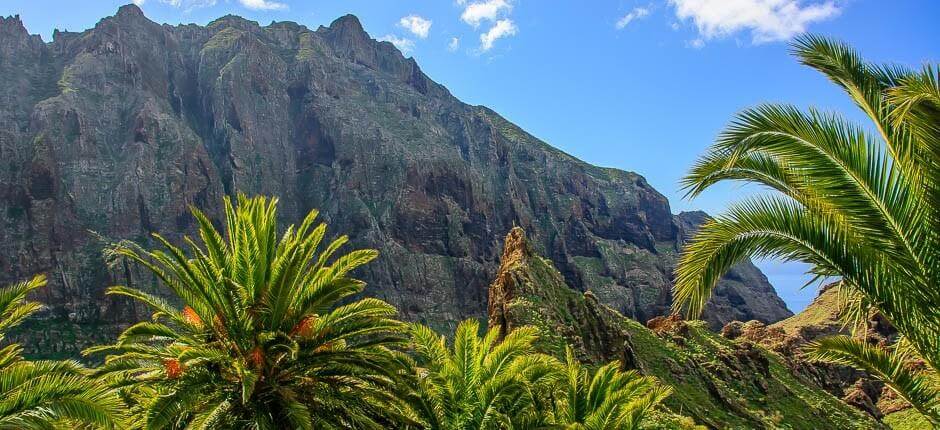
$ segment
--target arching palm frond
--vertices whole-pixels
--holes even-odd
[[[647,413],[671,394],[671,388],[657,383],[655,378],[639,376],[635,371],[621,372],[618,363],[611,363],[599,368],[592,374],[577,361],[572,350],[568,348],[555,409],[554,416],[556,425],[569,429],[600,430],[626,430],[637,429]]]
[[[17,429],[48,428],[66,423],[80,423],[98,428],[121,428],[121,401],[105,383],[88,378],[86,369],[76,362],[31,361],[21,360],[15,363],[0,369],[0,429]]]
[[[350,272],[377,257],[375,250],[358,250],[343,254],[338,251],[348,240],[344,237],[325,243],[326,225],[315,225],[317,211],[312,211],[300,224],[288,227],[279,237],[277,229],[277,199],[238,197],[237,205],[225,199],[225,232],[218,231],[204,213],[192,209],[198,223],[200,243],[185,237],[186,248],[177,247],[158,235],[154,236],[163,248],[149,251],[127,242],[115,246],[111,256],[128,258],[146,268],[183,303],[182,309],[141,290],[118,286],[110,289],[109,294],[128,296],[151,307],[154,319],[129,326],[113,345],[89,348],[85,354],[104,353],[108,354],[98,373],[124,389],[140,416],[142,426],[149,429],[241,427],[266,428],[385,428],[398,419],[410,422],[410,413],[397,398],[397,379],[404,363],[393,349],[404,341],[406,327],[395,319],[396,309],[378,299],[351,300],[366,284],[350,276]]]
[[[423,428],[434,430],[456,430],[512,428],[531,426],[542,417],[542,411],[536,408],[536,393],[549,389],[557,375],[558,363],[553,358],[535,352],[536,330],[530,327],[516,328],[500,342],[496,341],[499,328],[490,328],[484,337],[478,337],[479,323],[474,320],[467,320],[458,325],[454,337],[452,349],[448,348],[444,337],[421,325],[412,325],[412,342],[418,365],[418,388],[412,401],[420,419]]]
[[[21,355],[21,347],[16,344],[10,344],[0,349],[0,429],[45,429],[78,425],[93,426],[97,428],[119,428],[124,425],[121,414],[122,404],[114,391],[102,382],[88,378],[86,369],[76,362],[38,361],[25,360]],[[2,341],[4,332],[18,324],[41,307],[40,303],[27,300],[27,294],[46,285],[46,277],[39,275],[30,280],[0,289],[0,341]]]
[[[926,416],[933,415],[940,401],[940,387],[936,386],[937,375],[931,371],[919,372],[912,369],[910,360],[906,360],[903,351],[891,350],[846,336],[834,336],[813,341],[806,349],[809,357],[818,360],[860,368],[882,380],[891,387],[920,412]]]
[[[924,376],[940,367],[940,89],[937,68],[929,66],[919,73],[902,68],[868,65],[849,46],[823,38],[807,35],[794,42],[794,51],[802,63],[819,71],[843,89],[872,122],[874,134],[835,115],[770,104],[742,112],[683,181],[691,197],[719,182],[729,180],[759,184],[779,193],[781,197],[758,197],[732,207],[728,212],[704,224],[682,254],[676,273],[673,311],[699,316],[719,279],[734,264],[749,256],[766,256],[811,263],[814,275],[842,277],[842,288],[854,293],[859,305],[879,311],[903,336],[910,354],[925,362],[926,370],[921,370],[923,385],[936,384],[936,378]],[[872,348],[851,350],[847,344],[833,341],[816,343],[813,350],[816,358],[844,362],[870,369],[878,369],[877,360],[892,356]],[[903,375],[875,371],[935,422],[940,424],[940,409],[922,393],[937,393],[936,386],[916,394],[912,385],[890,382]]]

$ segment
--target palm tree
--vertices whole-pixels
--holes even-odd
[[[145,267],[184,304],[181,309],[156,296],[132,288],[113,286],[108,293],[130,297],[154,309],[153,320],[138,323],[125,330],[114,345],[91,348],[86,353],[110,352],[99,372],[124,387],[129,402],[140,414],[139,425],[148,429],[179,428],[385,428],[391,420],[409,420],[395,395],[397,373],[402,371],[400,356],[390,349],[405,340],[406,326],[394,319],[397,310],[385,302],[370,298],[351,301],[350,297],[362,291],[365,283],[349,276],[349,272],[377,257],[375,250],[357,250],[339,256],[336,251],[348,241],[344,235],[320,249],[326,230],[325,224],[313,225],[318,212],[312,210],[298,226],[291,226],[278,238],[276,225],[277,199],[239,196],[235,207],[227,197],[224,202],[226,232],[219,232],[202,212],[193,208],[202,245],[184,237],[189,253],[154,234],[164,250],[147,251],[129,243],[120,244],[113,249],[115,256],[125,257]]]
[[[599,368],[592,374],[579,363],[569,346],[566,355],[566,362],[563,370],[565,377],[561,379],[559,394],[556,398],[554,416],[555,424],[571,430],[628,430],[637,429],[645,416],[650,410],[670,395],[672,389],[667,386],[658,384],[655,378],[639,376],[635,371],[621,372],[617,362],[610,363]]]
[[[80,425],[101,428],[115,428],[123,425],[120,399],[105,383],[87,378],[87,370],[75,361],[28,361],[23,359],[21,346],[14,343],[0,349],[0,429],[39,429],[76,427]],[[46,285],[46,277],[39,275],[30,280],[0,289],[0,342],[5,331],[17,325],[41,307],[39,303],[26,300],[27,294]]]
[[[479,324],[476,320],[465,320],[457,326],[452,349],[448,349],[445,338],[422,325],[412,325],[412,339],[418,366],[417,386],[411,402],[422,423],[422,427],[431,430],[473,430],[535,427],[547,417],[542,411],[548,410],[547,396],[557,375],[557,361],[546,355],[535,353],[536,330],[531,327],[517,328],[498,343],[499,330],[491,328],[482,338],[478,336]]]
[[[837,115],[787,106],[765,105],[742,112],[703,158],[699,159],[683,182],[692,197],[716,183],[729,180],[760,184],[777,192],[734,205],[725,214],[705,224],[684,251],[675,275],[674,310],[698,317],[722,273],[747,256],[773,257],[810,263],[817,278],[840,277],[842,288],[857,297],[860,307],[875,309],[897,329],[902,339],[891,347],[880,347],[848,336],[817,340],[808,350],[812,358],[859,367],[878,377],[936,424],[940,424],[938,369],[940,365],[940,88],[937,68],[929,66],[918,72],[902,68],[867,64],[846,45],[813,35],[798,38],[792,47],[802,63],[819,71],[844,90],[872,123],[869,127],[855,125]]]

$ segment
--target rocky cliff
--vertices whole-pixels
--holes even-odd
[[[679,417],[683,416],[709,428],[876,429],[885,427],[871,416],[841,401],[816,383],[816,379],[801,369],[796,369],[788,359],[744,335],[729,339],[707,330],[701,322],[687,322],[675,317],[655,317],[645,326],[600,303],[592,292],[579,293],[570,288],[550,260],[539,257],[521,229],[517,227],[508,234],[500,268],[490,288],[489,303],[489,326],[500,327],[503,334],[523,325],[537,326],[540,334],[539,348],[544,352],[561,356],[566,345],[571,345],[581,360],[596,364],[619,360],[623,367],[656,377],[674,388],[674,392],[665,402],[669,412],[653,428],[688,428]]]
[[[149,233],[158,231],[176,240],[194,227],[187,206],[196,205],[217,216],[221,197],[238,191],[280,196],[284,223],[295,222],[310,209],[319,208],[333,231],[350,234],[355,245],[379,248],[382,257],[361,274],[370,284],[368,293],[397,304],[404,317],[443,328],[462,318],[485,316],[488,284],[496,272],[502,237],[514,224],[527,228],[537,249],[552,260],[572,288],[582,290],[589,284],[600,301],[629,316],[644,320],[668,311],[671,274],[680,245],[701,216],[672,215],[667,200],[636,173],[591,166],[547,145],[485,107],[465,105],[424,74],[413,59],[406,58],[389,43],[372,40],[354,16],[345,16],[314,31],[288,21],[265,26],[230,15],[206,25],[160,25],[148,20],[136,6],[128,5],[83,33],[56,32],[51,43],[29,34],[17,17],[0,19],[0,178],[0,283],[44,271],[51,283],[40,298],[50,305],[28,343],[47,354],[64,354],[113,332],[118,325],[142,316],[140,309],[125,301],[102,297],[103,288],[113,284],[155,285],[134,266],[107,267],[100,254],[103,242],[128,239],[147,244]],[[715,328],[732,319],[775,321],[791,315],[765,279],[751,264],[742,264],[722,284],[706,315]]]

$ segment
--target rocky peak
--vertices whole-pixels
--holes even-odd
[[[522,325],[540,325],[542,329],[540,348],[560,356],[564,354],[564,347],[570,343],[579,359],[597,364],[619,359],[627,366],[632,366],[635,362],[629,343],[628,335],[610,321],[622,317],[599,302],[590,291],[582,294],[569,288],[561,274],[546,260],[537,255],[521,227],[514,227],[506,236],[499,269],[489,291],[488,315],[490,328],[500,327],[500,338]],[[543,304],[547,309],[532,310],[532,302]]]
[[[5,37],[3,38],[12,37],[21,38],[29,36],[28,32],[21,20],[19,14],[6,17],[0,16],[0,36]]]
[[[430,80],[421,70],[413,58],[406,58],[393,44],[372,39],[362,26],[358,18],[353,15],[346,15],[337,19],[327,28],[321,27],[317,33],[322,35],[335,54],[339,57],[347,59],[359,65],[385,73],[397,81],[408,84],[422,94],[443,97],[449,97],[449,93],[444,88]]]
[[[19,47],[21,48],[29,46],[33,49],[40,49],[39,45],[43,45],[40,35],[30,35],[28,31],[21,20],[19,14],[6,17],[0,16],[0,53],[11,56],[13,47]],[[10,59],[0,59],[0,63],[11,60],[17,60],[12,58]]]
[[[130,38],[134,39],[138,37],[149,35],[163,34],[162,26],[146,17],[140,8],[133,4],[128,4],[120,7],[115,15],[103,19],[96,25],[95,30],[100,29],[103,31],[87,31],[83,34],[91,35],[94,40],[92,43],[100,43],[107,40],[111,41],[116,44],[120,44],[124,43],[124,39]]]
[[[508,314],[508,306],[515,297],[523,293],[519,289],[522,285],[514,268],[524,268],[528,266],[528,261],[532,254],[531,247],[526,238],[524,230],[519,227],[514,227],[507,235],[504,242],[504,247],[498,272],[494,281],[489,288],[488,299],[488,313],[490,327],[500,327],[500,338],[504,337],[512,328],[514,322]]]
[[[116,284],[153,284],[136,271],[111,270],[100,262],[100,243],[82,232],[95,231],[113,240],[146,240],[151,230],[178,237],[193,228],[190,204],[218,213],[222,194],[240,191],[281,197],[285,222],[296,222],[308,209],[319,208],[333,231],[348,234],[356,246],[380,249],[383,258],[363,271],[370,295],[389,300],[407,318],[443,328],[464,318],[486,318],[488,286],[499,270],[503,235],[510,231],[503,286],[536,289],[558,283],[555,295],[563,302],[591,288],[598,302],[641,321],[668,312],[678,230],[666,199],[637,174],[592,166],[551,147],[492,111],[464,104],[422,73],[416,62],[405,57],[390,44],[373,41],[353,15],[311,32],[284,22],[263,27],[234,15],[203,25],[158,26],[128,7],[83,33],[63,33],[51,47],[0,37],[0,102],[0,125],[21,131],[2,142],[20,159],[0,164],[0,195],[21,197],[0,200],[0,249],[0,284],[38,273],[49,274],[49,315],[71,316],[85,340],[104,324],[114,327],[138,320],[137,310],[102,295],[103,288]],[[754,267],[723,283],[709,312],[718,324],[733,319],[779,320],[784,308]],[[527,245],[516,225],[526,228],[531,247]]]
[[[116,17],[122,19],[127,19],[146,18],[143,12],[136,4],[130,3],[132,4],[127,4],[120,7],[117,12]]]
[[[355,15],[347,14],[336,19],[329,25],[329,31],[349,37],[359,38],[368,37],[359,19]]]
[[[102,20],[98,25],[110,23],[121,28],[138,28],[142,26],[155,27],[159,27],[159,25],[152,21],[144,15],[143,11],[136,4],[128,4],[120,7],[115,15]]]
[[[372,40],[363,28],[358,18],[353,15],[346,15],[335,20],[326,30],[325,35],[330,44],[340,56],[353,59],[353,60],[374,68],[379,62],[376,53],[376,46],[380,44]]]
[[[207,27],[219,29],[230,28],[234,28],[245,31],[257,31],[261,28],[258,22],[246,19],[236,15],[229,14],[219,18],[209,23]]]
[[[504,247],[501,259],[501,266],[500,273],[505,272],[506,269],[514,265],[523,264],[532,256],[532,251],[531,246],[525,236],[525,232],[522,228],[517,226],[512,228],[505,238]]]

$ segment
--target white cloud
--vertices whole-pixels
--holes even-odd
[[[459,48],[460,44],[460,39],[457,37],[452,37],[449,42],[448,45],[448,50],[452,52],[454,52]]]
[[[283,10],[289,7],[284,3],[279,2],[270,0],[239,0],[240,3],[245,7],[249,9],[258,10]]]
[[[145,2],[145,0],[134,0],[131,2],[137,6],[142,6]]]
[[[432,25],[432,21],[417,15],[412,14],[401,18],[398,25],[414,34],[414,35],[423,39],[427,38],[430,29]]]
[[[649,15],[650,11],[648,8],[642,7],[636,7],[617,21],[616,26],[617,29],[622,29],[635,20],[643,18]]]
[[[476,28],[484,21],[496,21],[502,12],[511,10],[512,6],[507,0],[481,0],[468,4],[461,15],[461,20],[470,25]],[[457,4],[463,4],[461,1]]]
[[[727,36],[742,31],[749,31],[754,43],[760,43],[787,40],[798,34],[805,32],[809,24],[831,18],[839,13],[839,8],[833,0],[817,1],[787,0],[669,0],[675,7],[677,17],[683,20],[690,19],[696,26],[700,35],[698,46],[702,46],[705,40]]]
[[[216,0],[157,0],[160,2],[172,6],[172,7],[183,8],[186,13],[199,8],[214,6],[217,2]],[[133,2],[139,6],[145,3],[145,0],[136,0]]]
[[[501,38],[511,36],[517,34],[517,28],[511,19],[503,19],[496,22],[493,27],[485,33],[480,35],[481,45],[481,51],[487,51],[492,48],[495,41]]]
[[[411,39],[403,38],[390,34],[378,38],[379,41],[386,41],[391,43],[397,47],[401,52],[406,54],[410,52],[414,47],[414,43]]]

